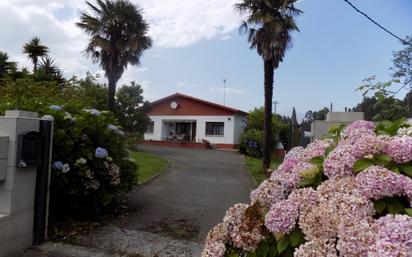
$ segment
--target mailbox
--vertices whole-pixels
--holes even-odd
[[[23,168],[31,166],[36,166],[41,164],[41,140],[40,133],[36,131],[30,131],[28,132],[24,132],[18,135],[17,154],[16,163],[17,167]]]

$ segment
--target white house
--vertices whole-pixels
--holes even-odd
[[[144,135],[144,140],[161,141],[178,141],[201,142],[205,140],[222,148],[235,148],[239,143],[240,136],[243,132],[248,113],[232,108],[203,100],[178,93],[177,93],[151,103],[153,109],[147,113],[151,120],[151,124],[148,130]]]

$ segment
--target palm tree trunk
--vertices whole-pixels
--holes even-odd
[[[39,59],[35,58],[33,60],[34,67],[33,68],[33,72],[36,72],[37,70],[37,64],[38,60]]]
[[[108,95],[108,109],[113,112],[114,110],[115,99],[116,85],[117,81],[113,79],[109,78]]]
[[[273,88],[274,66],[274,62],[271,58],[271,60],[264,60],[264,93],[265,97],[264,114],[264,121],[263,142],[263,170],[266,171],[270,167],[272,151],[272,106]]]

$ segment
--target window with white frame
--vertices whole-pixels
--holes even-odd
[[[223,136],[224,134],[224,122],[206,122],[206,135],[213,136]]]

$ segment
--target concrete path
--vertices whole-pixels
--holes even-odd
[[[174,148],[145,145],[139,145],[137,149],[165,157],[173,162],[168,171],[150,184],[134,192],[130,196],[129,203],[139,210],[135,215],[131,216],[125,225],[126,229],[144,230],[156,233],[162,233],[177,238],[188,239],[201,242],[206,237],[207,233],[213,226],[221,221],[227,209],[234,204],[240,202],[249,203],[249,193],[253,186],[250,178],[241,156],[236,152],[212,150],[197,150],[181,148]]]

